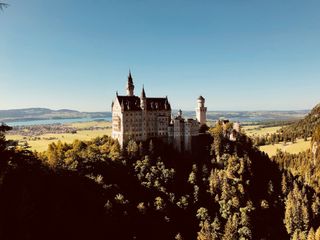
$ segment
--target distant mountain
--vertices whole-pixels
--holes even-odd
[[[53,119],[82,118],[102,118],[111,117],[111,112],[81,112],[74,110],[67,109],[53,110],[46,108],[27,108],[25,109],[0,110],[0,122],[24,121],[29,120],[42,120]]]
[[[74,110],[66,109],[53,110],[46,108],[27,108],[23,109],[0,110],[0,122],[26,121],[31,120],[65,119],[69,119],[72,118],[76,119],[81,118],[107,118],[112,116],[110,112],[82,112]],[[232,121],[249,122],[275,121],[290,120],[295,120],[303,118],[310,110],[301,110],[299,111],[208,111],[207,116],[208,120],[214,121],[218,119],[224,118],[229,119]],[[184,117],[189,118],[195,118],[195,111],[183,111]],[[172,113],[173,115],[177,115],[178,110],[173,110]]]
[[[295,133],[296,136],[297,134],[297,137],[311,137],[316,127],[320,125],[320,104],[317,104],[304,118],[286,127],[282,128],[282,132],[285,134],[290,135],[290,133]]]
[[[212,119],[213,120],[221,118],[225,118],[229,119],[233,121],[246,122],[257,122],[276,121],[291,120],[295,120],[303,118],[309,111],[310,110],[299,110],[295,111],[209,111],[207,115],[208,119]]]
[[[207,119],[213,121],[224,118],[232,121],[247,122],[256,122],[279,121],[297,120],[303,118],[311,110],[297,110],[293,111],[207,111]],[[195,117],[195,111],[183,111],[183,115],[188,118],[189,117]],[[173,109],[173,115],[176,115],[178,111]]]

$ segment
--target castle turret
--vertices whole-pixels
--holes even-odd
[[[140,106],[142,110],[145,110],[147,106],[146,105],[146,96],[145,91],[143,86],[140,99]]]
[[[206,116],[207,108],[203,105],[205,104],[205,100],[202,96],[198,96],[200,97],[197,100],[197,105],[198,105],[196,109],[196,116],[197,120],[200,124],[201,125],[207,124],[206,123]]]
[[[133,80],[131,75],[131,71],[129,69],[129,73],[128,80],[126,89],[127,93],[127,96],[134,96],[134,87]]]

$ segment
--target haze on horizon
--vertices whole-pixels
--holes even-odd
[[[297,0],[271,1],[209,0],[198,1],[192,0],[98,0],[93,3],[87,0],[52,1],[42,0],[17,1],[6,0],[11,6],[0,12],[0,82],[1,86],[0,109],[13,109],[31,107],[47,107],[53,109],[73,109],[83,111],[109,111],[117,90],[124,95],[129,67],[131,69],[135,86],[135,94],[139,96],[144,83],[147,96],[167,96],[174,109],[194,110],[196,104],[196,99],[200,94],[204,96],[209,111],[220,110],[291,110],[310,109],[320,101],[320,17],[319,13],[320,2],[316,0],[305,1]]]

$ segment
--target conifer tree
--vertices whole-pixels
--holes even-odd
[[[238,238],[237,230],[238,226],[238,218],[234,213],[234,215],[229,217],[225,226],[224,233],[222,240],[237,240]]]
[[[308,235],[307,240],[315,240],[315,233],[313,228],[311,227],[308,233]]]
[[[318,227],[315,233],[315,240],[320,240],[320,227]]]

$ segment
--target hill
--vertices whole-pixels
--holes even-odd
[[[289,136],[293,134],[291,133],[294,133],[296,137],[307,138],[307,137],[311,137],[316,127],[320,125],[320,104],[317,104],[304,118],[288,126],[284,127],[280,130],[284,135],[288,135]]]
[[[46,108],[23,108],[25,109],[20,109],[0,110],[0,122],[6,122],[36,120],[60,119],[81,118],[106,118],[111,117],[111,112],[82,112],[74,110],[66,109],[53,110]],[[208,120],[214,121],[221,118],[225,118],[229,119],[233,121],[246,122],[263,122],[291,120],[295,120],[303,118],[310,110],[298,110],[296,111],[208,111],[207,116]],[[183,111],[184,117],[195,117],[195,111]],[[173,110],[173,115],[177,114],[178,110]]]
[[[24,121],[29,120],[40,120],[55,119],[78,118],[103,118],[112,116],[110,112],[82,112],[74,110],[67,109],[53,110],[46,108],[27,108],[23,109],[16,109],[4,110],[0,110],[0,122]]]
[[[0,171],[0,207],[3,211],[0,217],[0,234],[5,239],[43,239],[43,235],[48,239],[160,239],[220,239],[224,240],[239,239],[287,239],[285,228],[282,223],[282,204],[278,199],[281,192],[281,175],[275,164],[269,161],[268,157],[254,148],[246,136],[240,134],[238,142],[232,142],[224,137],[219,126],[212,131],[213,135],[205,134],[197,140],[198,145],[191,154],[180,154],[169,146],[155,139],[149,142],[139,143],[132,141],[122,150],[117,142],[106,136],[88,141],[75,141],[71,144],[58,143],[50,145],[46,153],[33,155],[24,150],[13,150],[0,134],[0,155],[4,171]]]
[[[0,126],[0,207],[2,213],[0,217],[0,239],[43,239],[43,235],[48,239],[137,239],[141,240],[150,239],[220,240],[243,239],[320,239],[320,203],[318,183],[320,165],[314,166],[307,155],[291,155],[280,153],[271,161],[267,156],[252,145],[251,139],[239,132],[236,141],[230,141],[226,134],[232,127],[224,130],[220,124],[209,130],[210,134],[202,134],[197,140],[192,153],[185,154],[177,152],[169,146],[155,139],[145,142],[138,143],[132,140],[122,150],[116,141],[106,136],[86,141],[75,140],[71,145],[60,142],[50,144],[46,153],[33,153],[11,141],[6,141],[3,133],[11,127]],[[302,174],[313,169],[315,174]]]

